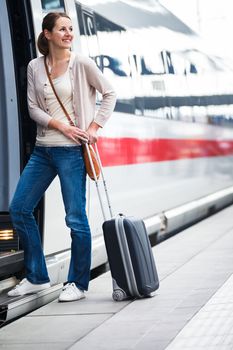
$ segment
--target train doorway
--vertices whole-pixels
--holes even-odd
[[[31,11],[30,2],[26,0],[3,0],[0,4],[1,17],[0,32],[0,73],[3,78],[0,84],[0,183],[1,194],[0,205],[0,280],[22,271],[23,265],[23,252],[17,234],[13,229],[8,211],[9,205],[19,177],[31,153],[34,146],[36,131],[35,123],[29,117],[27,107],[27,101],[26,97],[27,89],[27,65],[30,60],[36,56],[36,52],[33,25]],[[41,226],[42,224],[43,202],[42,200],[35,212],[36,218]]]

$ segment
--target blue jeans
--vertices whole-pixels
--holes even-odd
[[[11,218],[14,226],[20,238],[24,251],[24,260],[26,271],[26,277],[31,283],[40,284],[49,282],[49,279],[42,247],[39,230],[33,214],[33,211],[46,190],[56,176],[59,176],[66,215],[66,225],[70,228],[72,241],[71,248],[71,258],[68,276],[68,283],[74,282],[81,290],[87,290],[90,277],[91,251],[91,235],[86,213],[86,171],[83,156],[82,146],[66,147],[42,147],[36,146],[32,155],[21,176],[12,201],[10,207]],[[56,207],[56,203],[54,203],[54,210]]]

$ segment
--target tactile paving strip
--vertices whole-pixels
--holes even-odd
[[[212,349],[221,350],[233,350],[233,274],[218,291],[213,296],[207,303],[187,324],[165,350],[186,350],[193,349],[197,350],[202,349],[208,350]]]

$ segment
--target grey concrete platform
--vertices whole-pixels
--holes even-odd
[[[59,303],[55,301],[8,325],[0,330],[0,349],[30,349],[35,350],[39,349],[104,350],[127,350],[131,349],[140,350],[160,350],[195,349],[233,349],[233,252],[233,207],[229,207],[153,248],[160,279],[160,288],[156,293],[154,297],[135,301],[114,302],[111,298],[112,289],[110,273],[109,272],[91,281],[90,288],[86,299],[77,302],[67,303]]]

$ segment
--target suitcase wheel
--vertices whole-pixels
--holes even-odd
[[[128,297],[126,293],[121,289],[116,289],[115,291],[114,289],[112,296],[113,300],[117,301],[121,301],[127,299]]]

